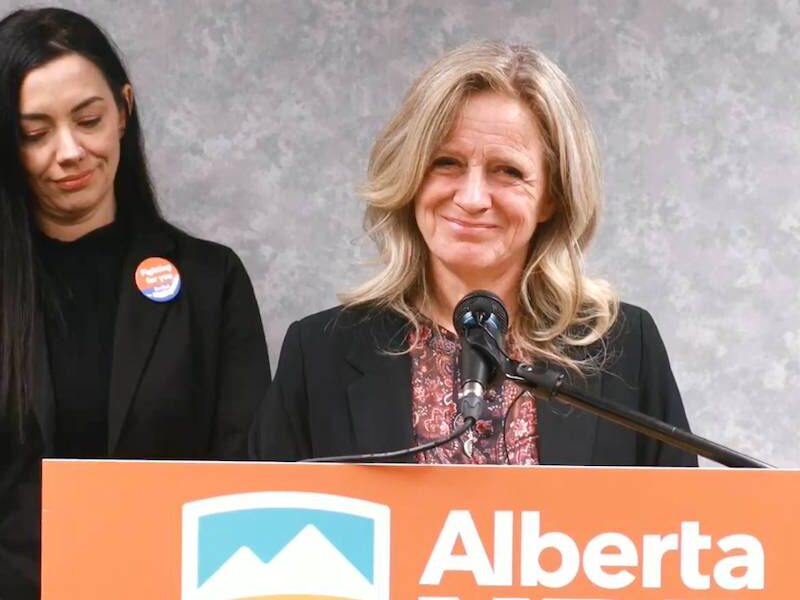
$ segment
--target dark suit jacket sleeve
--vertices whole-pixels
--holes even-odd
[[[666,350],[657,328],[650,314],[644,310],[640,310],[641,356],[639,369],[640,410],[663,421],[688,431],[689,426],[680,394],[672,372]],[[660,466],[697,466],[697,457],[643,436],[639,436],[637,464]]]
[[[251,283],[244,267],[239,258],[229,249],[226,264],[226,276],[219,336],[217,411],[212,440],[211,455],[222,458],[244,458],[246,454],[248,431],[259,402],[270,381],[270,368],[263,328],[257,303]]]
[[[300,323],[294,322],[288,328],[283,344],[274,380],[267,393],[265,401],[260,406],[250,434],[249,450],[251,459],[275,461],[293,461],[312,456],[309,440],[307,410],[308,403],[304,354],[302,344]]]

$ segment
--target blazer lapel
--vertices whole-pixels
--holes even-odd
[[[591,465],[597,424],[597,417],[576,407],[571,406],[556,400],[551,401],[537,397],[537,425],[539,433],[539,456],[541,465]],[[593,374],[586,377],[583,383],[587,393],[594,395],[602,395],[602,377],[598,374]],[[572,384],[581,384],[579,379]]]
[[[55,418],[55,399],[50,370],[44,319],[41,311],[37,311],[34,326],[33,361],[34,375],[32,395],[32,407],[41,431],[44,447],[44,455],[49,456],[54,454]]]
[[[413,435],[411,425],[411,362],[408,354],[392,354],[403,350],[407,331],[406,323],[398,316],[382,314],[365,321],[357,326],[354,342],[345,360],[362,374],[347,387],[347,393],[356,444],[357,452],[382,452],[407,448],[413,446]],[[403,462],[413,462],[413,456],[402,458]]]
[[[109,418],[108,426],[109,454],[114,455],[124,421],[164,319],[173,302],[158,303],[148,300],[137,290],[135,282],[135,270],[141,261],[152,256],[170,258],[176,246],[172,238],[164,232],[154,231],[135,236],[123,265],[115,327],[109,397]]]

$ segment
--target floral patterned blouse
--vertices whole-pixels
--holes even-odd
[[[479,421],[470,431],[442,446],[417,454],[417,462],[431,464],[505,464],[528,465],[538,464],[538,440],[536,406],[533,395],[512,381],[503,380],[501,384],[489,387],[484,397],[488,406],[488,419]],[[461,424],[457,398],[459,386],[458,377],[460,357],[460,344],[457,335],[443,328],[423,322],[419,333],[411,338],[412,420],[416,443],[421,444],[445,437]]]

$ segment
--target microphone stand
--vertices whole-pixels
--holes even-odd
[[[729,467],[774,468],[769,464],[743,454],[712,441],[674,426],[641,412],[587,393],[582,389],[566,382],[564,374],[541,365],[524,364],[510,359],[501,349],[491,333],[482,328],[475,328],[467,331],[464,340],[494,364],[498,372],[531,390],[535,394],[543,391],[547,399],[560,401],[677,448],[706,458]]]

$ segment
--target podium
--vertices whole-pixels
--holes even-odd
[[[47,600],[105,599],[130,600],[312,599],[327,600],[665,600],[796,599],[800,532],[800,472],[785,470],[652,469],[634,468],[295,464],[156,461],[43,461],[42,599]]]

